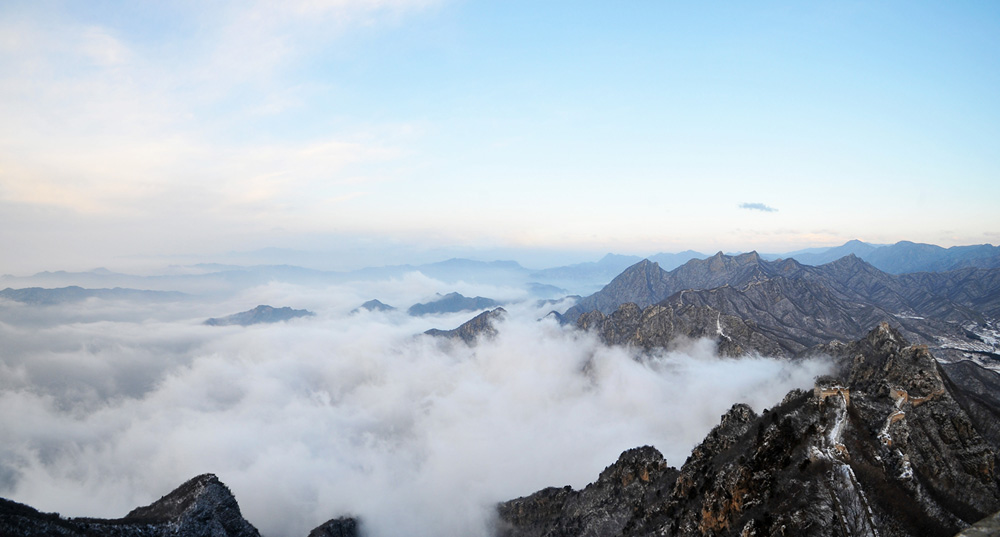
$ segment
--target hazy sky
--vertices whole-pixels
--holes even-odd
[[[919,241],[946,245],[1000,242],[1000,4],[993,2],[678,3],[672,2],[485,2],[417,0],[300,0],[279,2],[3,2],[0,6],[0,246],[6,253],[2,269],[106,264],[117,256],[217,252],[277,246],[301,249],[334,249],[347,243],[422,247],[529,248],[631,252],[744,250],[785,251],[860,238],[872,242]]]

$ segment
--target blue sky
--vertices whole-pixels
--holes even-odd
[[[946,245],[1000,242],[1000,98],[1000,4],[993,2],[720,3],[476,2],[417,0],[302,0],[290,2],[4,2],[0,16],[0,247],[19,254],[0,270],[106,265],[123,256],[225,252],[273,246],[331,251],[358,242],[390,248],[647,253],[689,249],[787,251],[860,239],[880,243],[910,240]]]

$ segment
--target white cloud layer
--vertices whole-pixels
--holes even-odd
[[[233,489],[246,517],[268,536],[301,536],[329,518],[347,513],[362,517],[371,535],[485,535],[495,502],[527,494],[545,486],[584,485],[624,449],[652,443],[677,467],[733,402],[747,401],[758,410],[776,403],[791,387],[806,387],[828,367],[824,361],[791,362],[771,359],[719,359],[708,341],[693,342],[686,351],[642,357],[624,349],[604,347],[591,336],[536,319],[545,311],[514,305],[496,340],[470,348],[414,334],[433,326],[451,329],[470,314],[414,319],[401,314],[346,314],[361,298],[354,288],[307,289],[271,285],[223,304],[180,303],[162,307],[94,302],[72,308],[94,310],[94,318],[48,322],[44,319],[73,318],[57,307],[22,323],[16,305],[2,305],[0,331],[5,350],[0,356],[0,495],[65,515],[119,517],[135,506],[151,502],[197,473],[214,472]],[[254,297],[278,305],[315,308],[319,316],[277,325],[220,328],[198,325],[204,317]],[[395,283],[397,301],[421,297],[428,291],[421,280],[408,292]]]

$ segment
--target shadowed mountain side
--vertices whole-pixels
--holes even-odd
[[[597,293],[584,298],[562,315],[569,322],[574,322],[582,314],[596,309],[606,314],[612,313],[620,304],[631,302],[643,307],[659,302],[679,291],[690,289],[708,289],[724,285],[743,285],[766,278],[766,263],[754,252],[729,257],[720,252],[708,259],[694,259],[670,272],[664,271],[654,262],[644,260],[628,268]]]
[[[668,466],[659,451],[649,445],[623,452],[618,460],[600,473],[598,480],[578,492],[568,486],[561,488],[546,488],[527,497],[509,501],[500,505],[498,535],[511,535],[536,537],[561,535],[586,535],[601,536],[622,535],[632,521],[634,506],[652,502],[669,495],[679,470]]]
[[[30,507],[0,498],[0,535],[23,537],[61,536],[74,537],[108,536],[127,537],[260,537],[257,529],[243,518],[235,498],[227,487],[212,474],[204,474],[190,480],[149,506],[137,508],[121,519],[62,518],[55,514],[41,513]]]
[[[450,330],[431,329],[423,332],[428,335],[453,339],[460,339],[470,345],[474,345],[477,339],[481,337],[486,337],[491,338],[497,336],[497,331],[494,325],[496,321],[502,320],[508,314],[502,307],[498,307],[492,310],[484,312],[478,315],[454,329]]]
[[[341,518],[332,519],[312,530],[307,537],[357,537],[361,534],[359,521],[355,518],[349,517],[339,517]]]
[[[919,272],[946,271],[970,267],[989,268],[1000,268],[1000,247],[987,244],[979,245],[958,246],[947,248],[930,244],[901,241],[894,244],[878,248],[865,255],[865,260],[884,271],[895,274]]]
[[[596,310],[582,315],[578,320],[578,328],[595,331],[606,344],[631,345],[647,349],[658,347],[670,349],[684,341],[699,338],[709,338],[716,341],[719,353],[726,356],[737,356],[753,353],[770,356],[787,355],[791,350],[782,347],[781,343],[763,336],[752,323],[731,315],[724,315],[714,309],[702,306],[680,305],[653,305],[641,310],[635,303],[625,303],[608,317]]]
[[[970,361],[965,360],[959,362],[940,365],[948,382],[954,385],[951,391],[955,394],[955,398],[969,416],[976,426],[977,430],[995,446],[1000,446],[1000,373],[986,369]]]
[[[910,346],[901,335],[883,323],[857,342],[829,346],[844,367],[839,376],[819,379],[813,392],[792,391],[779,405],[759,416],[746,405],[734,405],[677,472],[657,471],[667,462],[644,450],[648,479],[607,480],[604,475],[581,492],[555,488],[498,505],[498,534],[502,536],[728,536],[757,537],[780,535],[815,536],[879,535],[883,537],[948,536],[1000,509],[997,445],[991,445],[953,396],[955,388],[945,380],[933,357],[923,346]],[[589,496],[587,491],[602,486],[610,489],[599,497],[631,499],[623,502],[591,501],[585,509],[575,508]]]

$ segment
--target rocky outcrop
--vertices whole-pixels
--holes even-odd
[[[793,391],[779,405],[758,416],[746,405],[735,405],[676,472],[663,472],[646,482],[629,482],[640,490],[626,492],[633,502],[613,506],[614,513],[601,513],[600,520],[628,520],[600,535],[672,536],[877,535],[884,537],[921,536],[948,536],[1000,509],[1000,479],[997,472],[998,453],[955,398],[955,384],[948,381],[925,346],[908,344],[899,332],[883,323],[859,341],[831,346],[844,366],[837,376],[820,379],[812,392]],[[565,504],[593,486],[581,491],[554,489],[499,505],[501,535],[594,535],[584,530],[588,512],[569,514]],[[626,495],[624,487],[605,481],[603,485],[617,487],[613,495]]]
[[[300,317],[305,317],[314,316],[315,314],[307,310],[296,310],[289,307],[274,308],[268,305],[260,305],[250,310],[219,318],[209,318],[203,324],[211,326],[225,326],[234,325],[247,326],[257,324],[281,322]]]
[[[309,533],[308,537],[357,537],[361,534],[358,519],[351,517],[339,517],[341,518],[332,519],[314,529]]]
[[[470,345],[474,345],[480,337],[494,338],[498,333],[494,323],[505,318],[507,311],[500,307],[484,312],[466,322],[454,329],[448,330],[432,329],[425,331],[425,334],[438,337],[461,340]]]
[[[190,480],[159,500],[148,506],[137,508],[121,519],[62,518],[55,514],[41,513],[30,507],[7,500],[0,500],[0,535],[26,537],[58,535],[72,537],[85,536],[145,537],[260,537],[257,529],[243,518],[235,498],[227,487],[212,474],[204,474]]]
[[[621,454],[617,462],[606,468],[596,481],[579,492],[569,487],[544,489],[530,496],[503,503],[499,507],[498,535],[504,537],[523,536],[528,537],[575,535],[599,536],[620,535],[630,530],[638,517],[642,516],[642,506],[667,496],[670,491],[668,484],[677,478],[677,470],[668,466],[659,451],[647,446],[629,450]]]

